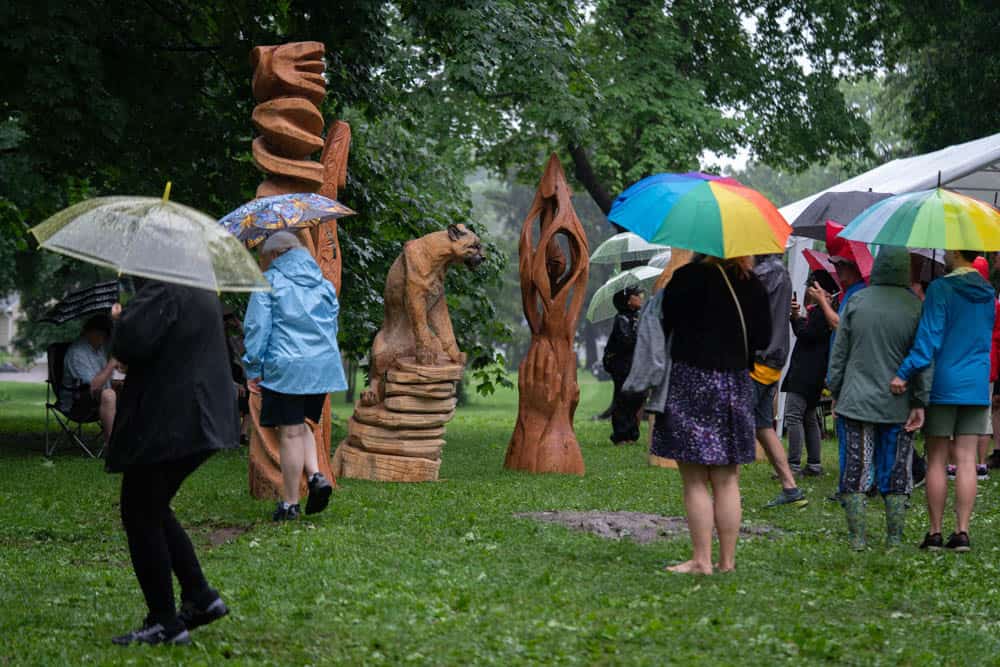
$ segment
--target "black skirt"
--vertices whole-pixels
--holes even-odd
[[[322,417],[322,413],[327,394],[294,395],[277,392],[261,386],[261,396],[262,402],[260,420],[261,426],[270,427],[291,426],[305,423],[307,419],[312,422],[319,423]]]

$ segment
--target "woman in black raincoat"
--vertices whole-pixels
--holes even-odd
[[[644,399],[643,395],[631,394],[621,391],[630,371],[636,344],[639,318],[639,312],[642,306],[642,289],[633,285],[613,295],[613,302],[618,312],[614,320],[613,328],[604,352],[604,368],[611,375],[614,385],[614,397],[612,409],[612,432],[611,440],[614,444],[633,443],[639,440],[640,435],[638,418]]]
[[[239,437],[236,395],[230,372],[221,304],[215,292],[154,281],[139,281],[139,290],[123,311],[119,305],[111,312],[117,323],[113,345],[114,356],[127,366],[127,376],[121,394],[106,461],[108,471],[123,473],[120,508],[134,570],[150,613],[140,629],[113,639],[115,644],[189,644],[189,630],[226,616],[228,609],[205,579],[191,542],[169,505],[184,480],[217,450],[238,446]],[[172,572],[181,586],[182,608],[179,615],[174,600]]]

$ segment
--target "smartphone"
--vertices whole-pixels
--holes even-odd
[[[795,291],[793,291],[793,301],[798,301],[797,292]]]

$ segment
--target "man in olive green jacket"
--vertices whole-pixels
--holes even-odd
[[[865,513],[866,493],[876,485],[886,500],[887,545],[898,546],[902,541],[906,501],[912,489],[913,434],[922,426],[930,387],[930,370],[914,378],[907,393],[896,396],[886,389],[913,343],[921,317],[921,302],[910,290],[910,264],[908,252],[902,248],[882,247],[879,252],[871,276],[871,286],[852,297],[842,314],[830,362],[829,385],[836,402],[836,414],[844,420],[847,437],[842,503],[845,508],[852,548],[865,549]]]

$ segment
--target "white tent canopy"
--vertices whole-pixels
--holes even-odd
[[[1000,132],[977,140],[955,145],[926,154],[895,160],[778,209],[790,224],[815,199],[826,192],[849,191],[867,191],[898,194],[935,188],[940,180],[942,186],[993,204],[995,198],[1000,191]],[[789,270],[794,290],[800,292],[808,276],[808,267],[801,250],[812,247],[813,240],[792,237],[789,249]],[[782,393],[779,414],[779,429],[783,426],[784,398]],[[839,221],[846,225],[850,221]]]

